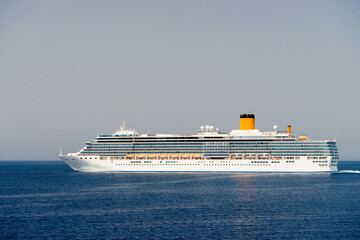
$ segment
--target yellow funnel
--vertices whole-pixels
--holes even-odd
[[[253,114],[241,114],[240,117],[240,130],[254,130],[255,128],[255,115]]]

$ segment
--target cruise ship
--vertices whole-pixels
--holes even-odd
[[[255,128],[255,114],[240,114],[240,129],[236,129],[227,134],[212,126],[201,126],[197,133],[192,135],[164,134],[140,134],[134,129],[127,129],[124,123],[115,133],[108,135],[99,135],[85,145],[83,149],[76,153],[60,154],[59,157],[69,165],[74,171],[89,172],[96,172],[100,171],[111,172],[336,172],[339,157],[335,140],[312,140],[303,134],[297,137],[292,133],[290,124],[285,131],[280,131],[275,125],[273,131],[263,131]]]

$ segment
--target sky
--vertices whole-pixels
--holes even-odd
[[[283,130],[291,123],[295,135],[305,134],[312,139],[337,139],[341,160],[360,160],[359,150],[360,146],[360,2],[348,0],[260,1],[196,1],[93,1],[89,0],[67,1],[0,1],[0,160],[57,160],[60,147],[64,153],[78,151],[98,134],[115,132],[125,119],[129,128],[135,128],[141,133],[164,133],[193,134],[202,125],[213,125],[225,132],[239,128],[239,114],[253,112],[256,116],[256,129],[272,130],[274,125]]]

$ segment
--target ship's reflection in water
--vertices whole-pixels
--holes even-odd
[[[336,210],[327,208],[323,204],[327,203],[336,204],[330,199],[324,199],[325,196],[329,196],[335,191],[328,186],[324,188],[324,181],[327,182],[331,180],[331,174],[321,173],[323,174],[282,174],[271,173],[267,174],[235,174],[229,175],[229,181],[234,182],[234,186],[228,188],[228,191],[234,193],[234,198],[227,198],[226,201],[231,211],[228,216],[232,216],[231,223],[231,231],[240,232],[244,238],[278,238],[274,236],[282,236],[286,233],[290,235],[295,233],[300,235],[314,227],[304,224],[307,222],[318,221],[319,216],[323,215],[324,211],[330,214],[336,214]],[[323,187],[319,188],[319,181]],[[321,219],[320,222],[325,223]]]

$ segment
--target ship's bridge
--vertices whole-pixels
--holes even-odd
[[[135,129],[131,129],[126,127],[126,122],[124,121],[122,125],[113,135],[114,136],[138,136],[139,134]]]

